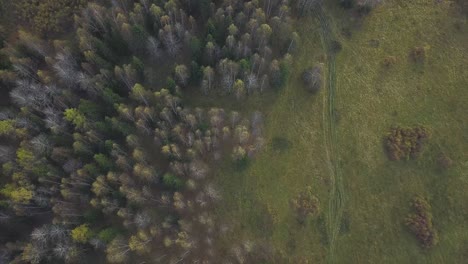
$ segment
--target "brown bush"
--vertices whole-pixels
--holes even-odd
[[[442,153],[443,154],[440,154],[437,160],[437,163],[440,168],[444,170],[446,170],[450,168],[453,164],[453,161],[447,155]]]
[[[438,242],[438,235],[436,231],[433,226],[432,219],[431,208],[429,204],[424,198],[417,196],[412,201],[412,205],[413,213],[409,214],[405,221],[405,225],[409,228],[419,241],[422,247],[428,249],[434,247]]]
[[[312,188],[309,186],[307,186],[306,190],[302,192],[294,199],[292,199],[291,203],[297,214],[299,222],[303,222],[308,216],[314,216],[318,215],[320,210],[318,198],[312,193]]]
[[[397,62],[397,58],[394,56],[388,56],[384,59],[383,64],[384,66],[388,68],[396,64]]]
[[[411,50],[410,55],[410,57],[413,61],[418,62],[422,62],[425,60],[426,56],[426,48],[421,46],[419,47],[415,47]]]
[[[428,129],[422,126],[413,128],[409,128],[395,127],[391,129],[387,136],[385,140],[385,145],[389,159],[394,160],[400,160],[404,159],[407,160],[411,158],[417,158],[421,154],[424,144],[430,136]]]

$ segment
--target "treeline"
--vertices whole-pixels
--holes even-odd
[[[156,258],[165,263],[192,262],[217,263],[221,260],[243,262],[253,258],[273,258],[265,246],[239,241],[227,246],[220,245],[218,238],[229,231],[229,224],[217,222],[211,209],[222,196],[214,182],[212,165],[226,158],[240,163],[254,156],[262,146],[262,113],[254,112],[248,118],[219,108],[185,108],[181,101],[185,90],[196,89],[206,95],[221,94],[239,99],[271,89],[279,89],[287,81],[292,55],[299,43],[299,37],[293,30],[289,1],[149,1],[92,1],[73,18],[73,26],[65,27],[66,38],[55,40],[43,37],[42,31],[56,31],[62,18],[39,25],[48,15],[41,12],[44,5],[53,4],[48,11],[67,3],[64,15],[67,20],[84,1],[17,2],[25,5],[23,11],[40,13],[31,23],[48,28],[34,28],[35,35],[21,30],[15,43],[6,45],[3,51],[6,63],[0,72],[3,89],[8,89],[14,106],[0,112],[0,159],[2,163],[0,221],[17,232],[15,236],[3,238],[0,248],[0,262],[19,263],[69,263],[95,260],[105,256],[108,262],[125,263]],[[157,68],[169,68],[170,76],[154,73]],[[15,222],[27,222],[26,229],[15,229]]]
[[[72,25],[73,19],[73,15],[78,12],[84,7],[85,7],[88,0],[40,0],[42,1],[34,0],[17,0],[9,7],[16,15],[16,21],[25,25],[37,32],[41,34],[62,33],[68,27]]]

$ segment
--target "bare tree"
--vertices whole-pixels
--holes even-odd
[[[22,30],[20,30],[19,33],[19,44],[22,45],[31,52],[37,56],[42,57],[46,57],[48,52],[47,51],[47,47],[45,43],[39,38],[33,35]]]
[[[212,90],[214,83],[214,75],[215,77],[214,70],[209,66],[203,68],[203,72],[202,91],[205,95],[206,94],[211,90]]]
[[[54,108],[50,107],[46,107],[43,112],[45,115],[44,120],[46,127],[50,129],[54,132],[57,133],[64,130],[65,124],[64,126],[64,121],[62,118],[62,113],[58,110]]]
[[[0,145],[0,162],[3,163],[4,163],[13,159],[15,155],[15,152],[13,148],[9,146]]]
[[[249,74],[246,78],[245,82],[245,86],[248,94],[251,94],[257,90],[258,86],[258,79],[256,75],[254,74]]]
[[[127,88],[127,89],[131,90],[136,83],[137,81],[137,72],[133,69],[131,65],[123,65],[123,67],[115,66],[114,71],[115,76],[121,81],[122,81]]]
[[[76,84],[78,80],[79,74],[79,67],[77,62],[69,50],[64,50],[55,56],[56,62],[53,66],[53,68],[58,77],[66,84],[69,85]]]
[[[147,52],[150,57],[153,61],[154,63],[162,54],[162,52],[159,40],[151,36],[148,38],[146,46]]]
[[[3,110],[5,111],[1,111],[0,114],[0,120],[6,120],[14,118],[14,114],[11,111],[7,110]]]
[[[314,66],[314,67],[303,72],[302,76],[303,82],[305,86],[306,89],[311,92],[314,93],[318,92],[321,88],[323,84],[322,83],[322,68],[319,66]]]
[[[107,256],[107,260],[111,263],[127,263],[127,262],[129,258],[129,253],[131,249],[125,239],[121,237],[116,238],[110,242],[106,250]]]
[[[147,227],[148,227],[151,222],[151,217],[148,212],[139,212],[135,217],[134,221],[138,228],[143,229]]]
[[[167,51],[171,56],[176,56],[179,51],[181,47],[180,40],[176,35],[173,30],[173,29],[170,25],[166,25],[164,28],[159,31],[159,38],[162,40]]]
[[[20,106],[29,107],[33,108],[33,109],[41,111],[43,109],[52,105],[52,101],[50,97],[44,90],[45,90],[43,86],[36,82],[24,79],[21,79],[16,82],[16,86],[10,93],[10,97],[12,98],[13,102]]]
[[[28,58],[24,58],[26,59],[18,59],[12,60],[13,64],[13,68],[14,70],[20,77],[25,78],[32,80],[38,81],[39,79],[37,76],[37,63]]]
[[[31,234],[31,239],[35,242],[42,244],[46,244],[48,241],[50,237],[50,231],[48,226],[46,225],[42,226],[42,227],[34,229]]]
[[[199,161],[192,161],[190,164],[190,174],[193,178],[198,179],[202,179],[206,177],[208,173],[208,168],[203,162]]]
[[[106,28],[107,19],[106,15],[105,8],[95,3],[90,3],[87,8],[83,11],[83,15],[82,17],[87,25],[89,30],[93,32],[106,32],[107,26]]]
[[[221,82],[221,84],[225,92],[229,93],[231,92],[239,70],[239,65],[235,62],[228,59],[225,59],[220,61],[218,65],[218,71],[222,77]]]
[[[207,184],[205,188],[205,193],[208,198],[213,201],[216,201],[220,199],[221,197],[220,193],[219,192],[215,187],[214,185],[210,183],[211,184]]]
[[[52,148],[53,146],[45,134],[40,134],[32,139],[30,142],[34,150],[38,155],[42,155],[49,152]]]
[[[12,218],[11,215],[3,211],[0,211],[0,223],[5,223],[7,222]],[[0,262],[1,264],[1,260]]]
[[[63,225],[51,225],[50,228],[50,237],[55,240],[63,240],[67,239],[68,232]]]

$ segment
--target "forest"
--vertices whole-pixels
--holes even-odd
[[[349,98],[349,104],[368,103],[354,97],[366,93],[353,83],[351,96],[336,88],[361,77],[360,73],[343,81],[334,69],[354,64],[345,61],[348,52],[375,16],[382,15],[387,5],[396,4],[411,9],[395,0],[292,0],[0,0],[0,263],[339,263],[340,242],[359,219],[352,213],[354,204],[344,193],[355,191],[347,172],[360,170],[345,166],[356,156],[364,155],[353,144],[359,136],[339,132],[354,118],[339,103]],[[439,141],[441,133],[430,118],[407,120],[403,115],[393,114],[392,125],[385,123],[370,138],[383,158],[377,162],[399,176],[398,170],[415,172],[427,162],[435,165],[430,173],[466,175],[466,151],[443,151],[445,145],[467,146],[456,134],[451,138],[458,143]],[[425,255],[445,243],[439,203],[429,191],[406,191],[397,219],[389,218],[419,254]],[[405,51],[408,61],[391,52],[378,59],[383,73],[390,75],[404,62],[421,72],[433,66],[431,44],[419,43]],[[449,2],[445,8],[458,20],[452,28],[466,35],[466,1]],[[307,168],[298,173],[298,178],[273,178],[262,184],[263,178],[285,170],[291,173],[305,168],[309,154],[300,157],[302,148],[313,149],[313,169]],[[467,85],[466,68],[452,85]],[[313,135],[308,141],[304,135],[289,137],[292,130]],[[298,118],[315,118],[306,129],[307,121],[286,122]],[[467,113],[454,98],[452,103],[460,108],[446,111]],[[289,98],[285,108],[275,110],[283,98]],[[458,90],[458,100],[467,103],[465,94]],[[365,40],[378,47],[380,41]],[[453,192],[462,195],[463,187]],[[283,113],[281,120],[274,113]],[[354,258],[351,263],[363,263]]]

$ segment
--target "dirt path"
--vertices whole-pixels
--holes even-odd
[[[327,54],[327,65],[326,88],[324,100],[323,122],[324,126],[324,138],[328,160],[328,165],[330,173],[330,179],[331,185],[328,210],[327,215],[327,230],[329,245],[329,262],[334,262],[336,241],[339,234],[344,207],[344,189],[342,179],[342,170],[338,156],[337,151],[336,106],[336,93],[337,89],[336,80],[336,63],[335,38],[332,26],[330,24],[330,19],[327,15],[323,7],[315,9],[315,16],[319,21],[321,31],[322,43],[323,47]]]

